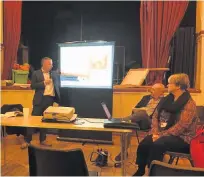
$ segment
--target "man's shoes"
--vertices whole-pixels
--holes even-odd
[[[115,161],[121,161],[121,153],[120,153],[115,157]]]
[[[117,162],[119,163],[115,163],[114,166],[116,168],[121,168],[121,162]]]
[[[25,142],[21,144],[21,149],[26,149],[27,148],[29,144],[26,142]]]
[[[40,142],[40,144],[44,146],[48,146],[51,147],[52,145],[52,144],[45,140],[45,141]]]
[[[121,153],[120,153],[115,157],[115,161],[121,161]],[[128,158],[128,154],[127,152],[127,156]]]
[[[29,142],[28,144],[24,139],[24,136],[23,138],[20,134],[18,137],[17,135],[17,139],[20,145],[21,145],[20,147],[21,149],[25,149],[29,146]]]

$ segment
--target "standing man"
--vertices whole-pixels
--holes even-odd
[[[32,116],[42,116],[44,111],[50,106],[52,106],[54,102],[59,103],[60,99],[59,84],[60,86],[58,74],[55,72],[50,70],[53,68],[52,59],[48,57],[44,57],[43,59],[42,57],[41,64],[42,68],[39,70],[33,72],[32,77],[31,84],[31,88],[35,90],[35,94],[33,100],[33,107]],[[50,146],[52,145],[47,142],[46,141],[46,129],[40,129],[40,137],[39,137],[41,145]],[[28,130],[27,135],[25,138],[26,144],[25,142],[22,146],[23,149],[26,148],[32,139],[32,134],[30,130]]]

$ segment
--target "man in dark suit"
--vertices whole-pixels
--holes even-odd
[[[131,120],[131,122],[139,123],[138,124],[141,130],[148,130],[151,126],[151,118],[154,111],[159,103],[161,99],[164,95],[164,88],[165,88],[163,84],[157,83],[158,84],[154,84],[150,90],[150,95],[143,96],[139,103],[137,103],[131,115],[127,117],[123,118],[123,120]],[[121,159],[120,152],[116,157],[115,159],[116,161],[120,161]],[[131,138],[129,135],[128,140],[128,146],[129,146]]]
[[[60,83],[59,82],[59,78],[57,73],[51,70],[53,66],[52,63],[52,59],[48,57],[46,57],[42,59],[41,64],[42,68],[39,70],[33,72],[32,77],[31,84],[31,88],[35,90],[35,92],[33,100],[33,107],[32,116],[42,116],[44,111],[50,106],[52,106],[54,102],[59,103],[60,99],[60,94],[59,87]],[[51,146],[52,145],[47,142],[46,141],[46,130],[44,129],[40,129],[40,144],[43,145],[47,146]],[[22,144],[22,148],[26,148],[32,139],[32,132],[28,128],[27,135],[25,138],[26,143]]]
[[[150,90],[150,95],[143,96],[143,97],[133,110],[132,115],[129,116],[124,119],[129,119],[133,122],[139,123],[138,124],[141,130],[146,130],[150,128],[151,126],[151,118],[154,111],[161,99],[164,95],[164,88],[165,88],[163,84],[157,83],[158,84],[154,84]]]

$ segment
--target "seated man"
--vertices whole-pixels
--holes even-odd
[[[196,111],[196,105],[187,89],[190,84],[188,76],[185,74],[175,74],[170,76],[168,80],[168,89],[169,95],[162,99],[152,116],[152,130],[149,135],[144,138],[138,146],[137,151],[136,164],[138,164],[138,171],[132,176],[141,176],[145,174],[145,169],[146,165],[150,166],[150,165],[153,160],[157,160],[162,161],[164,152],[169,151],[185,153],[189,153],[189,146],[191,139],[195,136],[196,126],[198,119]]]
[[[144,96],[139,103],[135,106],[136,110],[133,110],[133,111],[132,115],[129,116],[124,118],[123,120],[130,120],[133,122],[138,123],[139,126],[141,130],[146,130],[150,129],[151,125],[151,118],[154,111],[161,99],[164,95],[164,90],[165,88],[163,84],[159,83],[152,85],[151,91],[150,89],[151,94],[149,95]],[[120,155],[121,154],[117,155],[115,159],[116,161],[120,161],[121,159]],[[131,138],[131,134],[129,137],[128,135],[128,146],[129,146]]]
[[[164,90],[165,88],[163,84],[158,83],[153,85],[150,91],[151,93],[151,95],[144,96],[140,102],[135,106],[135,109],[133,109],[133,114],[123,119],[127,120],[128,119],[132,121],[133,122],[138,123],[139,126],[141,130],[146,130],[150,128],[151,126],[151,117],[154,111],[161,99],[164,95]]]

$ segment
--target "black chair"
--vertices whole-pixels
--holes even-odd
[[[170,55],[166,64],[165,68],[169,68],[169,71],[164,71],[164,73],[162,83],[165,85],[169,84],[168,83],[168,79],[171,74],[171,67],[170,69],[171,65],[171,57]]]
[[[28,147],[29,159],[29,168],[30,176],[90,176],[97,176],[97,172],[90,172],[89,174],[87,167],[85,159],[83,153],[81,149],[67,150],[68,151],[62,150],[46,149],[38,147],[30,146]]]
[[[199,119],[198,125],[203,125],[204,123],[204,106],[197,106],[197,112]]]
[[[204,168],[186,167],[172,165],[162,162],[154,160],[154,162],[153,160],[150,166],[149,175],[150,176],[204,176]]]
[[[20,104],[4,104],[1,108],[1,113],[4,114],[7,112],[14,111],[19,111],[23,112],[23,106]],[[6,127],[6,133],[10,135],[12,134],[16,134],[18,136],[22,134],[23,135],[25,135],[26,131],[26,129],[22,127]],[[3,127],[2,130],[2,134],[4,137],[4,131],[3,131],[5,127]]]
[[[20,104],[4,104],[1,108],[1,113],[4,114],[7,112],[12,111],[18,110],[22,112],[23,112],[23,106]]]
[[[193,161],[190,154],[190,149],[186,150],[188,152],[183,153],[173,152],[168,151],[163,154],[165,154],[170,156],[170,158],[168,162],[170,164],[172,164],[175,158],[176,160],[176,165],[178,164],[179,158],[185,158],[189,160],[193,168],[194,166]],[[198,126],[203,125],[204,123],[204,106],[197,106],[197,114],[199,118]]]
[[[192,167],[194,167],[194,164],[192,159],[190,153],[184,153],[172,152],[168,151],[166,152],[165,153],[165,154],[170,156],[170,158],[168,162],[168,164],[172,164],[175,158],[176,160],[176,166],[178,164],[179,158],[183,158],[188,159]]]

